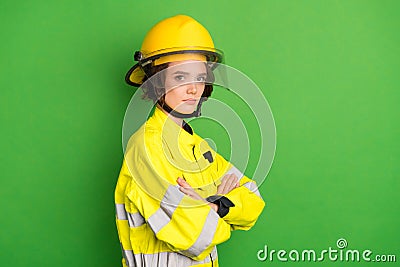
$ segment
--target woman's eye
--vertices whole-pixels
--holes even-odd
[[[177,81],[182,81],[186,78],[182,75],[178,75],[173,78]]]
[[[197,77],[197,81],[201,82],[205,82],[206,78],[207,77],[201,76],[199,77]]]

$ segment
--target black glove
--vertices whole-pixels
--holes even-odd
[[[234,207],[235,206],[233,202],[228,199],[227,197],[219,195],[214,195],[206,198],[206,199],[208,202],[216,204],[218,207],[217,213],[221,218],[227,215],[230,207]]]

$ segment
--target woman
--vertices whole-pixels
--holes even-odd
[[[143,88],[145,97],[152,100],[155,104],[154,113],[129,140],[115,192],[116,221],[123,254],[123,266],[218,266],[216,246],[230,238],[230,232],[237,229],[248,230],[254,225],[265,204],[258,191],[256,184],[208,146],[206,141],[194,133],[184,119],[200,115],[202,103],[212,94],[213,70],[222,59],[222,53],[216,49],[207,30],[191,17],[180,15],[163,20],[155,25],[147,34],[140,50],[134,55],[138,63],[130,69],[126,76],[128,84]]]

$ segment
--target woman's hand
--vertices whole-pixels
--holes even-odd
[[[180,185],[179,190],[190,197],[197,200],[204,200],[205,202],[204,198],[201,197],[186,181],[180,177],[178,177],[177,182]]]
[[[221,184],[217,187],[217,194],[226,194],[238,187],[239,187],[239,183],[238,178],[235,174],[226,174],[222,179],[222,180]]]
[[[207,202],[207,201],[198,194],[185,180],[180,177],[178,177],[177,182],[180,187],[179,186],[179,190],[188,196],[194,199],[198,200],[202,200],[205,202],[216,212],[218,211],[218,207],[216,204]]]

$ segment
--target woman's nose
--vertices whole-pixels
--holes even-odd
[[[187,90],[189,94],[196,94],[197,92],[196,83],[190,83],[188,86],[188,90]]]

